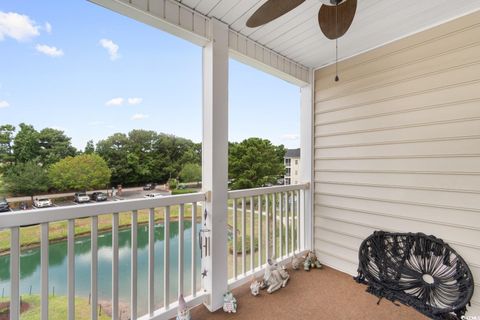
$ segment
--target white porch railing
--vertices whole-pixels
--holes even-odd
[[[90,234],[91,246],[91,298],[91,319],[98,319],[98,219],[100,215],[111,214],[112,238],[112,319],[119,319],[119,301],[119,213],[131,212],[131,236],[130,319],[138,319],[137,306],[137,258],[137,241],[138,219],[139,210],[148,210],[148,313],[139,319],[168,319],[176,314],[177,299],[170,299],[170,229],[171,207],[178,206],[178,223],[179,227],[178,240],[178,292],[185,293],[184,274],[184,232],[184,216],[186,205],[191,209],[192,215],[191,239],[192,253],[190,295],[185,298],[188,304],[195,305],[202,303],[206,294],[197,288],[196,249],[198,245],[196,223],[198,218],[197,209],[199,202],[205,202],[205,193],[198,193],[185,195],[171,196],[154,199],[140,199],[90,204],[6,213],[0,215],[0,230],[10,229],[10,319],[20,319],[20,239],[21,227],[39,223],[41,232],[40,247],[41,252],[40,265],[40,278],[41,320],[49,319],[48,310],[49,302],[48,260],[49,240],[49,224],[58,221],[68,221],[67,245],[67,285],[68,319],[75,319],[75,219],[91,218],[91,230]],[[163,208],[164,231],[163,284],[163,293],[163,306],[159,309],[155,309],[155,250],[154,246],[155,238],[155,208]]]
[[[231,246],[229,250],[229,260],[232,266],[229,276],[229,288],[231,289],[239,286],[250,280],[252,276],[260,276],[269,258],[275,257],[277,261],[285,261],[295,254],[307,249],[300,246],[305,242],[301,241],[304,219],[303,205],[305,194],[308,184],[279,186],[264,188],[229,191],[229,220],[232,226],[231,239]]]
[[[131,228],[130,283],[130,318],[145,320],[169,319],[175,315],[178,304],[177,297],[172,296],[172,276],[170,264],[172,257],[170,238],[171,232],[170,222],[175,218],[178,222],[178,280],[176,293],[190,293],[185,299],[189,305],[197,305],[207,301],[211,293],[197,285],[200,275],[198,267],[199,231],[197,225],[203,217],[203,212],[207,198],[206,193],[171,196],[154,199],[137,199],[15,212],[0,215],[0,230],[10,230],[10,319],[19,319],[21,305],[20,290],[20,257],[21,247],[20,238],[22,227],[39,224],[40,228],[40,290],[41,320],[47,320],[49,307],[49,227],[52,222],[67,221],[67,274],[66,292],[68,304],[68,319],[75,319],[75,220],[90,218],[91,263],[90,293],[91,319],[98,319],[99,290],[98,286],[99,254],[99,217],[111,213],[112,250],[111,289],[112,319],[118,319],[120,314],[119,287],[119,243],[120,213],[129,213],[130,219],[128,228]],[[260,277],[269,257],[276,257],[277,261],[283,261],[290,258],[294,252],[304,251],[301,240],[304,220],[303,203],[307,184],[233,191],[229,191],[228,222],[232,229],[229,245],[229,289],[234,288],[248,281],[252,275]],[[138,314],[138,218],[139,214],[148,214],[147,269],[147,310],[143,316]],[[155,288],[155,242],[155,215],[162,218],[164,225],[163,250],[163,288]],[[191,270],[185,270],[185,247],[184,232],[185,213],[191,211]],[[163,305],[154,298],[157,290],[163,290]],[[191,283],[186,285],[184,279],[185,272],[192,272],[189,276]],[[212,256],[216,263],[226,263],[220,261]],[[175,217],[170,211],[175,207]]]

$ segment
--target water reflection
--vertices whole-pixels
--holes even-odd
[[[49,277],[50,295],[55,290],[55,295],[66,295],[67,289],[67,245],[66,241],[49,245]],[[76,295],[87,297],[90,293],[90,270],[91,264],[90,237],[76,238],[75,245],[75,275]],[[111,245],[112,237],[111,233],[100,234],[98,241],[98,292],[100,300],[111,300],[111,276],[112,252]],[[40,252],[39,248],[22,251],[20,261],[20,291],[22,295],[29,293],[31,287],[32,294],[38,294],[40,290]],[[139,226],[138,231],[138,304],[140,315],[147,311],[148,252],[148,226]],[[130,274],[131,232],[129,228],[119,232],[119,297],[127,303],[130,298]],[[160,307],[163,302],[164,226],[158,223],[155,227],[155,299]],[[178,222],[171,222],[170,227],[170,287],[170,296],[173,302],[178,295],[177,287],[178,271]],[[191,288],[191,246],[192,238],[190,221],[185,221],[184,239],[185,243],[184,270],[185,293],[189,295]],[[0,291],[4,289],[5,295],[9,295],[10,288],[9,255],[0,257]],[[195,249],[197,252],[195,266],[198,275],[200,271],[200,255],[198,245]],[[200,277],[196,277],[198,282]]]

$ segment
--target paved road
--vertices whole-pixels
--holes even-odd
[[[113,201],[131,199],[135,199],[144,198],[145,195],[149,193],[159,193],[163,195],[169,195],[170,192],[162,188],[165,186],[159,186],[154,190],[144,191],[142,187],[130,188],[123,189],[121,194],[117,194],[115,200],[110,194],[107,201]],[[73,201],[73,197],[74,193],[63,193],[61,194],[42,195],[37,197],[42,197],[52,199],[53,206],[58,207],[74,206],[78,205],[82,205],[85,203],[77,203]],[[24,202],[30,203],[31,199],[30,197],[14,197],[6,199],[11,205],[15,203]],[[36,208],[29,205],[29,209],[33,209],[42,210],[42,208]],[[12,208],[11,211],[19,211],[19,208]],[[86,203],[93,203],[96,201],[90,201]],[[98,191],[105,192],[105,190],[96,190]],[[88,192],[89,195],[95,191],[90,191],[92,192]],[[55,200],[55,199],[64,198],[61,200]]]

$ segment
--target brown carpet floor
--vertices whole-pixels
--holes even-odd
[[[222,319],[247,320],[313,319],[340,320],[424,320],[428,319],[413,309],[403,305],[399,307],[387,300],[383,300],[377,305],[378,298],[366,292],[366,286],[356,283],[349,275],[324,266],[324,269],[307,272],[302,270],[296,271],[290,271],[291,278],[287,286],[272,294],[268,294],[264,289],[256,298],[250,294],[249,284],[238,288],[233,291],[238,303],[237,314],[227,314],[220,310],[211,314],[204,306],[198,306],[192,310],[192,320],[218,320]]]

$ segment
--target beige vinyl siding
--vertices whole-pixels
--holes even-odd
[[[466,259],[477,282],[470,314],[480,314],[480,11],[341,62],[339,66],[340,82],[334,83],[334,65],[315,71],[315,148],[314,153],[315,179],[315,248],[325,264],[351,274],[356,274],[358,249],[361,241],[375,230],[410,232],[423,232],[444,239]]]

